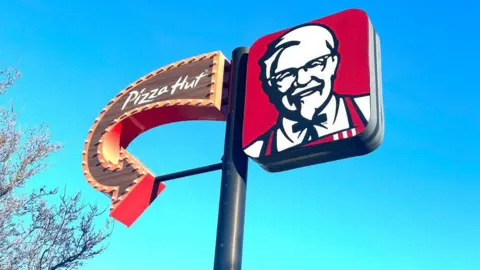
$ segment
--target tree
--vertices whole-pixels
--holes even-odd
[[[96,205],[86,204],[82,201],[80,193],[68,196],[66,191],[58,195],[58,189],[47,190],[45,186],[26,195],[18,193],[31,178],[49,167],[47,160],[51,155],[61,148],[60,144],[52,142],[47,124],[43,124],[37,127],[22,130],[17,125],[17,115],[12,104],[6,107],[0,106],[0,269],[76,269],[86,261],[103,252],[107,248],[106,240],[112,233],[113,225],[108,218],[104,227],[97,228],[96,223],[105,210],[100,210]],[[11,68],[0,70],[0,95],[4,95],[20,75],[17,69]],[[58,203],[48,203],[47,199],[55,198]]]

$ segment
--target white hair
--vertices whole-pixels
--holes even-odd
[[[293,29],[284,34],[280,37],[269,47],[265,56],[261,61],[264,66],[264,74],[267,79],[271,78],[273,70],[272,67],[275,63],[282,52],[289,47],[294,46],[300,46],[305,47],[305,54],[309,51],[319,51],[317,50],[325,51],[325,54],[332,53],[336,53],[338,45],[338,41],[336,39],[332,30],[325,26],[317,24],[311,24],[305,25]]]

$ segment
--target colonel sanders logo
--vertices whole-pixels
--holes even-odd
[[[314,143],[331,141],[349,138],[354,136],[362,131],[368,122],[370,114],[370,99],[369,95],[357,96],[340,95],[334,92],[336,75],[341,62],[341,56],[338,51],[339,42],[334,33],[329,27],[319,24],[307,24],[290,30],[269,44],[268,49],[259,62],[261,69],[260,78],[263,89],[278,111],[279,115],[276,124],[265,133],[246,147],[245,152],[252,157],[259,157]]]

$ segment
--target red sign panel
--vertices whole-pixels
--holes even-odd
[[[281,171],[369,153],[378,147],[383,138],[383,108],[381,100],[380,51],[379,39],[366,13],[356,9],[351,9],[327,17],[265,36],[256,41],[252,46],[249,53],[246,89],[246,101],[242,142],[245,153],[260,164],[266,171]]]
[[[144,76],[126,88],[110,101],[97,118],[89,132],[84,146],[82,167],[88,183],[98,190],[111,197],[111,216],[129,227],[144,211],[165,187],[165,185],[154,181],[155,175],[130,153],[126,149],[131,142],[142,133],[157,126],[175,122],[191,120],[225,120],[225,116],[222,110],[222,100],[224,96],[223,85],[228,83],[228,76],[225,72],[230,64],[220,51],[183,60],[159,69]]]

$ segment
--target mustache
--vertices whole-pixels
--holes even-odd
[[[293,85],[286,91],[283,94],[283,96],[288,96],[289,98],[300,99],[303,97],[301,94],[306,92],[313,91],[319,91],[321,96],[322,95],[323,95],[325,84],[324,80],[315,78],[316,79],[312,79],[318,83],[318,85],[308,88],[303,88],[300,92],[296,93],[295,93],[300,87]]]
[[[325,88],[325,81],[321,79],[313,77],[312,79],[309,83],[308,81],[307,85],[310,84],[311,81],[318,83],[318,85],[309,88],[305,88],[299,93],[303,92],[305,92],[311,90],[316,90],[320,91],[320,95],[324,94],[323,93],[323,89]],[[285,91],[283,95],[294,96],[293,94],[297,89],[302,88],[295,84],[297,82],[293,83],[287,91]],[[298,93],[297,94],[294,95],[297,95]]]
[[[303,102],[302,98],[306,95],[302,95],[302,93],[307,93],[309,96],[308,92],[314,93],[312,92],[319,91],[321,96],[323,94],[325,86],[323,82],[321,84],[314,87],[308,88],[294,95],[292,94],[299,88],[295,87],[292,87],[285,92],[284,96],[287,96],[287,101],[289,105],[293,105],[298,109],[302,106]]]
[[[294,95],[295,90],[297,90],[297,88],[290,89],[282,96],[287,96],[289,100],[293,100],[292,101],[296,100],[300,101],[305,95],[302,95],[302,93],[313,92],[317,91],[321,93],[319,94],[323,96],[324,88],[323,86],[317,86],[311,88],[305,89],[302,91]]]

